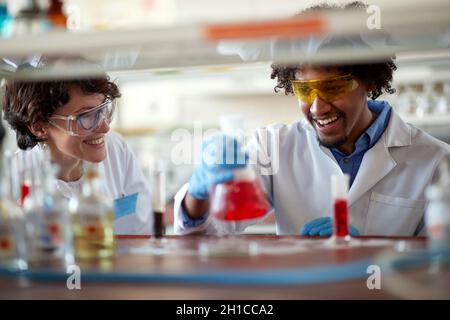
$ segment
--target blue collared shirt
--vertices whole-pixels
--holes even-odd
[[[355,144],[355,150],[349,155],[344,154],[336,148],[330,148],[331,151],[342,171],[350,175],[350,186],[353,184],[364,156],[366,152],[376,144],[387,127],[389,122],[391,111],[391,107],[387,101],[377,101],[373,100],[368,102],[368,106],[370,110],[378,115],[374,122],[371,125],[358,139]]]

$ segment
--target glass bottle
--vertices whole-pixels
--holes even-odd
[[[67,16],[64,14],[63,9],[63,1],[61,0],[51,0],[50,5],[47,12],[47,16],[49,20],[53,27],[58,28],[65,29],[67,25]]]
[[[22,3],[22,7],[20,11],[14,17],[11,24],[11,34],[15,36],[31,34],[36,34],[43,33],[49,31],[51,25],[50,24],[47,17],[47,12],[42,8],[41,3],[37,0],[27,0]]]
[[[73,263],[73,252],[72,233],[70,223],[69,200],[60,193],[56,188],[56,180],[58,169],[57,165],[51,164],[49,157],[45,159],[43,166],[43,170],[38,180],[44,182],[40,185],[36,184],[31,193],[26,199],[24,203],[24,209],[26,217],[27,252],[30,265],[46,265],[60,267],[64,267]]]
[[[450,83],[445,82],[447,83],[442,83],[442,91],[437,100],[437,103],[436,112],[443,115],[448,114],[450,111]]]
[[[445,248],[450,249],[450,156],[448,156],[443,159],[438,168],[438,176],[437,181],[428,187],[426,191],[426,195],[429,202],[426,211],[425,220],[428,237],[428,244],[431,249],[440,249]]]
[[[6,37],[10,35],[10,26],[12,19],[12,18],[8,11],[7,4],[6,0],[0,0],[0,36],[2,37]]]
[[[112,257],[114,253],[114,240],[113,231],[114,211],[113,200],[107,197],[102,190],[102,182],[99,175],[98,165],[89,163],[86,167],[82,192],[72,204],[72,223],[74,238],[75,257],[79,259],[99,259]]]
[[[436,99],[434,98],[436,95],[434,88],[434,84],[432,83],[428,83],[420,86],[422,89],[419,95],[417,96],[416,101],[417,108],[416,109],[416,115],[419,117],[423,117],[429,114],[434,112],[435,107],[436,103]]]
[[[412,85],[405,85],[404,90],[403,92],[399,94],[399,96],[397,100],[398,108],[398,112],[403,115],[406,116],[416,115],[416,98],[418,94],[415,91]]]
[[[25,270],[28,266],[26,258],[25,228],[24,215],[22,209],[18,206],[16,202],[11,199],[7,192],[9,189],[11,176],[7,177],[3,172],[3,161],[0,165],[0,267],[16,270]]]

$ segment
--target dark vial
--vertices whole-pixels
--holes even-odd
[[[164,236],[165,234],[164,220],[163,217],[164,217],[163,212],[155,211],[153,212],[154,218],[154,228],[153,233],[155,238],[160,238]]]

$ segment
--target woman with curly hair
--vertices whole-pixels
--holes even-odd
[[[375,100],[384,92],[392,94],[391,80],[396,67],[392,59],[371,63],[332,65],[283,65],[273,64],[271,78],[278,80],[274,91],[284,90],[285,94],[296,94],[304,118],[290,125],[277,125],[258,129],[251,145],[251,152],[257,155],[257,161],[250,163],[260,176],[267,196],[271,203],[275,214],[278,234],[300,234],[306,236],[329,236],[333,233],[331,191],[331,177],[348,175],[350,188],[348,198],[350,212],[348,232],[353,235],[414,236],[424,234],[425,190],[435,174],[437,165],[450,150],[449,145],[434,138],[402,120],[386,101]],[[235,221],[230,230],[220,230],[222,225],[208,215],[209,205],[209,192],[214,185],[227,182],[235,178],[233,171],[244,164],[216,163],[212,165],[202,162],[195,167],[189,183],[175,197],[175,231],[180,234],[199,232],[239,232],[256,221]],[[216,148],[207,147],[204,152],[213,151],[204,158],[228,159],[227,152],[239,152],[239,148],[233,147],[229,151],[224,143]],[[358,2],[350,4],[342,8],[365,8]],[[330,9],[330,5],[322,5],[308,10]],[[323,42],[317,47],[326,46],[327,42]],[[246,157],[234,156],[241,159]]]
[[[103,185],[105,194],[116,201],[132,201],[131,210],[116,216],[114,223],[114,234],[150,234],[152,229],[151,194],[142,172],[133,153],[125,141],[117,135],[110,132],[110,125],[114,112],[116,100],[121,95],[118,88],[106,75],[91,78],[47,81],[6,81],[3,107],[4,117],[16,134],[17,143],[20,150],[16,157],[21,157],[28,166],[38,166],[44,157],[45,148],[49,151],[51,159],[59,168],[57,187],[66,197],[72,197],[81,191],[83,180],[83,166],[85,162],[98,163],[100,172],[105,180]],[[38,67],[49,67],[50,63],[44,62]],[[31,67],[30,65],[23,65],[18,68]]]

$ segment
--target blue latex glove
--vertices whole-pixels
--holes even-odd
[[[247,155],[241,151],[241,147],[239,143],[235,138],[223,135],[216,135],[205,140],[202,146],[201,158],[199,162],[194,168],[189,184],[188,193],[195,198],[200,199],[207,199],[209,196],[209,192],[214,185],[227,182],[233,179],[233,170],[245,167],[248,159]]]
[[[307,223],[301,228],[300,233],[301,236],[313,236],[328,237],[332,235],[333,231],[333,223],[331,217],[321,217],[323,218],[318,218],[311,221]],[[356,236],[360,235],[358,229],[350,225],[349,228],[349,234],[352,236]]]

